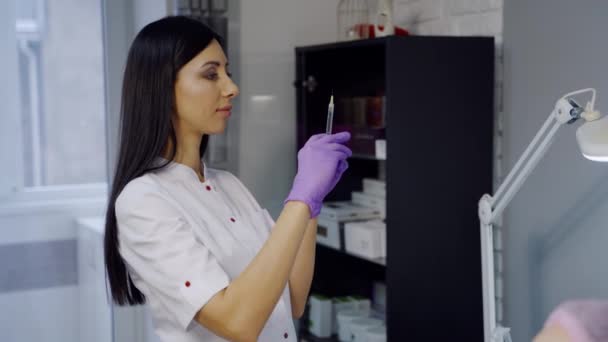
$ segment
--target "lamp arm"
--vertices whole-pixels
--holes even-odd
[[[506,178],[499,187],[494,196],[486,195],[482,197],[484,207],[482,209],[480,203],[480,218],[484,223],[489,224],[495,222],[496,218],[501,215],[503,211],[510,202],[514,196],[520,189],[524,182],[546,152],[546,151],[553,141],[556,133],[560,126],[564,124],[571,124],[583,116],[588,120],[592,119],[590,114],[598,113],[593,110],[595,102],[596,92],[594,88],[587,88],[568,93],[558,100],[553,110]],[[591,92],[592,96],[591,100],[584,109],[569,97],[586,92]]]
[[[538,145],[539,141],[543,136],[552,123],[555,119],[553,113],[546,119],[546,120],[541,128],[537,133],[530,144],[528,146],[513,168],[509,173],[492,198],[492,202],[493,206],[501,200],[507,188],[511,183],[513,179],[519,172],[523,164],[528,158],[531,153]]]
[[[568,93],[558,100],[554,109],[501,185],[500,185],[494,197],[488,194],[483,195],[479,202],[479,210],[482,264],[484,333],[484,342],[502,342],[506,340],[510,340],[509,329],[498,325],[496,318],[496,306],[495,289],[493,224],[520,189],[525,181],[536,166],[554,140],[557,131],[563,124],[571,124],[583,116],[587,120],[593,112],[595,97],[595,90],[591,88]],[[592,92],[592,99],[584,109],[568,97],[585,92]]]
[[[555,134],[562,124],[556,118],[553,111],[499,188],[495,198],[486,193],[479,201],[479,212],[482,262],[484,327],[484,342],[503,342],[505,335],[509,334],[509,329],[498,326],[496,318],[495,287],[493,236],[493,223],[509,203],[528,177],[531,172],[538,163],[554,140]]]
[[[555,122],[545,137],[540,143],[536,149],[532,154],[523,167],[509,186],[504,194],[500,197],[493,199],[493,206],[494,208],[491,215],[490,222],[494,223],[497,217],[500,216],[506,207],[511,201],[515,195],[520,189],[531,173],[545,154],[547,150],[555,140],[555,135],[559,128],[564,124],[557,122]]]

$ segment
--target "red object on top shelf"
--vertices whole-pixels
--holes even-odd
[[[371,24],[360,24],[356,25],[359,36],[363,37],[367,35],[362,34],[366,29],[369,33],[369,38],[375,38],[376,36],[375,29],[375,25]],[[406,29],[396,26],[395,27],[395,33],[392,35],[401,36],[408,36],[411,34]],[[384,29],[384,25],[378,25],[379,29],[382,30]]]

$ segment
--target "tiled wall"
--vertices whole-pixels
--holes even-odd
[[[494,36],[496,44],[495,55],[495,133],[494,186],[496,190],[503,178],[502,167],[503,156],[502,149],[503,92],[503,0],[393,0],[393,14],[396,25],[405,28],[413,34],[420,35],[478,36]],[[503,267],[502,262],[503,256],[502,231],[499,223],[495,227],[495,257],[497,313],[497,318],[499,322],[503,320]]]

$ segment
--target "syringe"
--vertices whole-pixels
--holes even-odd
[[[330,102],[328,107],[328,111],[326,125],[326,134],[332,134],[333,117],[334,111],[333,92],[330,98]]]

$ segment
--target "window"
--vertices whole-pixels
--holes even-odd
[[[15,2],[17,11],[16,27],[19,68],[19,89],[21,114],[23,175],[25,187],[84,184],[106,182],[106,154],[102,24],[100,0],[21,0]]]

